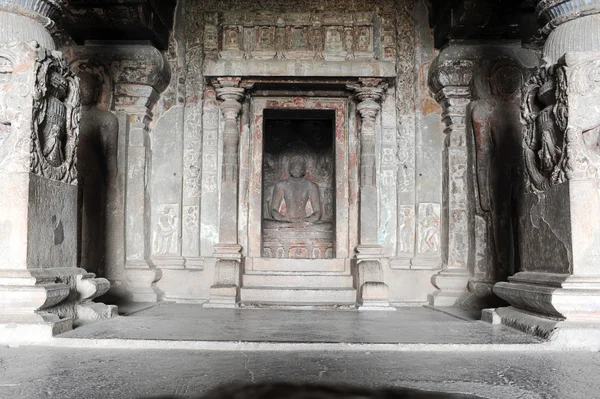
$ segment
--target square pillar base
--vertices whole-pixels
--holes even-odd
[[[432,276],[431,282],[438,290],[433,293],[428,295],[428,301],[429,305],[442,307],[449,306],[456,306],[461,304],[467,293],[467,287],[469,280],[469,274],[467,270],[462,268],[446,268],[439,273]]]
[[[235,308],[239,307],[238,299],[238,287],[235,285],[214,285],[210,287],[210,297],[209,302],[205,303],[202,307],[209,308]]]
[[[60,318],[54,314],[44,312],[40,312],[35,314],[24,314],[0,315],[0,344],[6,344],[12,346],[17,346],[20,344],[43,343],[49,343],[54,336],[64,333],[73,329],[73,318]]]
[[[549,341],[552,346],[568,349],[582,349],[600,351],[600,320],[584,322],[580,321],[575,321],[559,320],[538,315],[511,306],[507,307],[494,309],[485,309],[482,314],[482,320],[495,324],[501,324],[541,338]]]

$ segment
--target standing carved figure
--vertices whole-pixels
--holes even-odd
[[[168,206],[166,206],[158,217],[157,228],[156,226],[155,252],[162,255],[170,253],[173,237],[176,230],[176,225],[177,221],[172,208]]]
[[[101,110],[96,106],[99,92],[99,80],[93,75],[86,72],[79,72],[82,107],[78,153],[78,167],[80,188],[82,245],[81,254],[82,267],[89,271],[102,275],[106,261],[107,221],[109,209],[110,188],[116,184],[118,120],[111,112]]]
[[[424,253],[436,252],[440,250],[439,229],[439,216],[435,212],[432,204],[428,204],[425,211],[425,215],[421,217],[420,224],[421,230],[423,233],[421,239],[421,252]]]
[[[410,252],[412,249],[412,243],[413,239],[412,237],[414,229],[414,221],[413,212],[411,208],[407,207],[403,209],[403,218],[402,223],[400,227],[401,234],[400,247],[400,252]]]
[[[500,60],[492,66],[490,75],[491,97],[478,100],[471,104],[472,129],[474,134],[476,159],[476,175],[481,210],[490,214],[494,241],[497,278],[504,279],[514,271],[514,245],[512,205],[519,190],[523,174],[522,155],[522,142],[520,116],[520,91],[522,83],[522,73],[520,68],[511,60]]]

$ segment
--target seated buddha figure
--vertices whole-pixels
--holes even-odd
[[[289,163],[288,171],[289,177],[276,183],[273,190],[271,205],[271,214],[272,218],[278,221],[295,223],[308,222],[316,222],[320,220],[322,216],[319,188],[315,183],[306,179],[306,171],[307,167],[305,158],[301,156],[294,156]],[[281,205],[282,201],[285,201],[286,209],[284,213],[280,213]],[[307,206],[309,200],[313,212],[307,216]]]

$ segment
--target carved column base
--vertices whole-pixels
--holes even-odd
[[[468,289],[470,296],[462,303],[463,307],[476,308],[480,309],[487,308],[491,308],[506,305],[506,303],[496,295],[493,292],[493,288],[497,281],[475,278],[471,278],[468,283]]]
[[[215,274],[214,283],[210,288],[210,294],[209,301],[203,305],[209,308],[233,308],[239,306],[239,289],[241,281],[241,263],[242,257],[241,253],[242,247],[238,244],[216,244],[214,247],[214,256],[218,259],[215,266]]]
[[[357,254],[357,268],[358,284],[357,289],[358,293],[357,304],[360,310],[396,310],[396,308],[391,306],[389,302],[389,286],[384,282],[383,267],[379,259],[373,259],[365,254],[365,252],[374,252],[365,250],[364,245],[356,251],[362,250],[364,252]],[[378,248],[376,252],[381,252]]]
[[[221,259],[218,260],[215,266],[215,284],[210,287],[210,294],[209,301],[203,305],[208,308],[233,308],[239,306],[239,294],[241,266],[241,256],[238,251],[237,257]],[[226,255],[221,253],[221,256]]]
[[[78,268],[49,268],[47,269],[19,270],[0,270],[0,342],[40,342],[49,340],[52,336],[70,330],[75,325],[115,316],[117,312],[117,306],[91,302],[92,300],[106,293],[111,286],[107,279],[96,278],[94,274]],[[86,309],[94,309],[94,315]]]
[[[160,280],[162,276],[162,272],[161,269],[145,267],[136,268],[132,267],[127,267],[126,270],[127,281],[126,288],[129,299],[135,302],[158,302],[159,298],[159,292],[156,286],[156,282]]]
[[[2,314],[0,317],[0,344],[10,344],[10,345],[30,343],[48,343],[55,336],[69,331],[73,329],[73,318],[68,318],[62,319],[53,313],[43,312],[27,314]]]
[[[600,322],[600,276],[569,276],[562,274],[555,274],[536,272],[521,272],[509,278],[509,282],[502,282],[494,285],[494,293],[519,309],[524,309],[541,317],[551,318],[559,320]]]
[[[462,268],[445,268],[439,273],[433,276],[432,277],[431,282],[438,290],[433,293],[428,295],[428,301],[430,306],[459,306],[467,295],[467,286],[469,279],[469,274],[467,270]]]
[[[501,324],[547,340],[556,346],[566,348],[576,348],[595,351],[600,350],[600,320],[575,321],[555,319],[546,317],[542,317],[538,314],[532,313],[513,306],[494,309],[484,309],[482,313],[482,320],[494,324]]]
[[[567,321],[596,323],[600,321],[600,246],[600,194],[597,187],[597,182],[592,180],[571,180],[550,187],[541,195],[530,193],[523,196],[523,212],[520,216],[519,232],[524,250],[521,257],[521,271],[508,279],[510,281],[497,283],[494,287],[493,292],[514,307],[542,318]]]

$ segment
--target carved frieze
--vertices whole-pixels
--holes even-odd
[[[237,12],[211,13],[205,29],[205,39],[210,38],[209,42],[205,41],[205,54],[209,59],[215,56],[215,47],[218,47],[218,57],[231,60],[252,58],[261,59],[284,58],[291,59],[298,58],[303,59],[322,58],[326,60],[344,60],[348,58],[375,58],[375,33],[374,26],[375,16],[374,12],[339,13],[323,12],[319,11],[275,13],[271,11],[260,11],[258,12]],[[394,39],[389,33],[386,37],[387,47],[393,47]],[[217,23],[221,19],[221,26]]]

